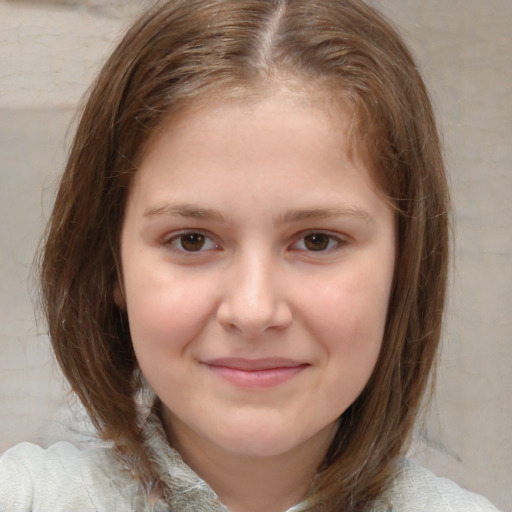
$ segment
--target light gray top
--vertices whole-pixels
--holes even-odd
[[[46,450],[29,443],[21,443],[8,451],[0,458],[0,512],[125,512],[162,511],[169,510],[169,505],[162,502],[151,504],[147,502],[140,486],[121,465],[111,449],[99,447],[80,450],[70,443],[58,442]],[[384,497],[391,506],[391,510],[387,505],[377,506],[373,512],[493,512],[498,511],[485,498],[462,489],[450,480],[437,477],[427,470],[407,459],[400,459],[397,464],[396,477],[391,487]],[[229,512],[210,487],[184,463],[178,453],[169,446],[157,421],[149,421],[145,430],[147,439],[155,456],[157,466],[163,470],[163,478],[172,490],[173,498],[171,505],[173,512]],[[299,504],[286,512],[298,512],[301,508]]]

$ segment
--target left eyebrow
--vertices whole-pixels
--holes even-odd
[[[373,217],[368,212],[356,207],[349,206],[345,207],[301,209],[295,210],[290,210],[279,216],[278,220],[279,222],[288,223],[298,222],[310,219],[323,219],[337,217],[351,217],[362,220],[368,223],[373,223],[374,221]]]
[[[223,222],[224,218],[220,212],[216,210],[207,208],[203,208],[190,204],[174,204],[166,203],[159,206],[149,208],[145,210],[143,216],[148,217],[163,215],[164,216],[178,216],[188,218],[213,220]]]

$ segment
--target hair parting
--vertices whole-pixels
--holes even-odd
[[[377,188],[393,203],[397,218],[397,253],[394,281],[381,353],[371,378],[361,395],[340,418],[337,433],[306,499],[308,510],[363,512],[380,497],[393,476],[393,462],[407,446],[435,360],[444,308],[449,241],[449,202],[441,146],[430,99],[411,54],[387,20],[360,0],[178,0],[158,2],[135,22],[104,65],[88,95],[56,197],[41,257],[42,303],[57,361],[103,438],[109,440],[152,497],[164,497],[166,492],[155,468],[142,433],[138,394],[143,387],[131,341],[126,312],[115,296],[122,293],[122,271],[119,252],[119,240],[130,183],[145,147],[155,130],[177,110],[221,98],[252,99],[276,86],[294,87],[305,96],[319,91],[333,101],[342,101],[353,114],[351,138],[369,164]]]

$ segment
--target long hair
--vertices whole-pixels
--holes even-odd
[[[132,461],[132,470],[147,488],[158,489],[158,476],[151,463],[144,443],[134,398],[140,385],[126,314],[114,303],[113,290],[118,279],[119,239],[127,193],[141,153],[152,132],[175,110],[216,95],[253,91],[281,72],[341,97],[354,114],[353,138],[364,153],[376,184],[397,211],[397,254],[394,280],[382,348],[374,371],[364,391],[340,418],[338,429],[306,500],[311,510],[363,511],[382,494],[392,477],[393,460],[406,448],[430,374],[439,341],[446,286],[448,250],[448,195],[439,138],[429,97],[415,63],[398,34],[382,16],[359,0],[172,0],[159,3],[134,23],[103,67],[88,95],[56,198],[41,259],[42,299],[56,358],[73,389],[83,403],[101,435]]]

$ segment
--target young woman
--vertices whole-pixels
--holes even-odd
[[[88,411],[102,438],[112,446],[81,451],[63,442],[46,451],[25,443],[5,453],[0,464],[0,510],[33,510],[314,511],[493,511],[492,505],[402,458],[428,381],[439,339],[447,274],[449,201],[439,140],[427,92],[411,56],[398,35],[380,15],[359,0],[175,0],[159,3],[132,26],[100,73],[84,109],[50,220],[41,269],[43,296],[54,353],[72,387]]]

